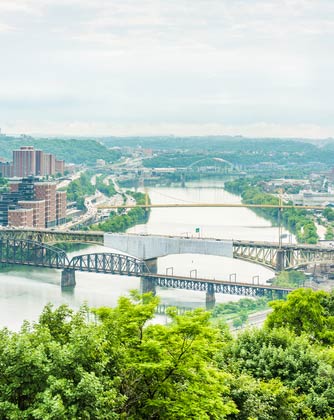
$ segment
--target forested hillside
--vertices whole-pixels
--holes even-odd
[[[52,153],[59,159],[63,159],[67,162],[76,163],[95,163],[96,159],[103,159],[111,163],[120,157],[120,153],[118,151],[110,150],[104,145],[95,140],[77,139],[39,139],[30,137],[28,138],[0,137],[0,156],[4,157],[10,160],[12,159],[12,150],[25,145],[33,146],[46,152]]]

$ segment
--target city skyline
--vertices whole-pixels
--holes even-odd
[[[203,1],[172,0],[167,3],[160,0],[127,1],[105,0],[2,0],[0,4],[0,53],[5,66],[0,69],[0,125],[3,131],[9,134],[100,136],[105,135],[207,135],[220,134],[252,136],[325,138],[334,136],[333,110],[330,102],[334,89],[332,83],[334,60],[331,54],[334,25],[334,4],[328,0],[269,0]]]

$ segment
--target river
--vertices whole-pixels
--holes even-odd
[[[79,308],[82,303],[87,302],[91,307],[106,306],[114,306],[121,295],[125,295],[129,290],[139,288],[139,279],[132,277],[106,275],[90,273],[76,273],[77,286],[73,292],[62,292],[59,285],[61,272],[56,270],[15,267],[0,273],[0,327],[6,326],[14,330],[19,329],[23,320],[33,321],[38,319],[44,305],[50,302],[56,306],[64,302],[75,308]],[[241,239],[265,241],[278,241],[278,227],[272,227],[270,222],[258,216],[247,208],[156,208],[152,209],[148,224],[133,227],[128,232],[137,233],[168,234],[222,238],[229,239]],[[262,284],[274,276],[272,271],[258,265],[221,257],[201,255],[173,255],[158,259],[158,272],[165,272],[167,267],[174,267],[174,274],[189,275],[190,271],[196,269],[199,277],[226,279],[235,272],[238,281],[251,282],[253,276],[258,276]],[[240,203],[240,198],[225,191],[219,183],[202,183],[188,184],[186,188],[149,188],[148,190],[152,203],[199,202],[216,203],[220,202],[231,203]],[[190,307],[205,306],[205,294],[200,292],[171,289],[158,289],[162,304]],[[94,246],[77,252],[77,254],[108,251],[108,249],[101,246]],[[223,302],[240,299],[236,296],[216,294],[217,302]]]

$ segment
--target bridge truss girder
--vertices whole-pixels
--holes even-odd
[[[112,253],[97,253],[93,254],[86,254],[73,257],[69,264],[68,268],[81,271],[101,273],[106,273],[124,275],[141,277],[140,276],[148,272],[148,269],[143,261],[129,256]]]
[[[281,298],[287,295],[291,290],[286,290],[277,288],[276,290],[272,289],[272,288],[259,285],[245,285],[229,283],[215,283],[199,281],[187,279],[169,278],[157,275],[151,275],[151,277],[154,282],[155,286],[181,289],[206,292],[210,291],[216,293],[230,294],[253,297],[260,297]]]
[[[49,243],[49,244],[69,242],[76,243],[81,243],[104,244],[104,232],[67,231],[40,229],[5,229],[0,231],[0,239],[7,239],[28,240],[43,243]]]
[[[249,244],[244,244],[238,243],[233,245],[233,257],[242,260],[259,264],[278,271],[283,270],[295,269],[313,263],[326,263],[334,262],[334,249],[324,249],[304,247],[303,246],[297,247],[290,246],[280,248],[277,246],[268,246]]]
[[[53,246],[52,247],[47,245],[32,241],[13,239],[5,239],[0,238],[0,262],[7,264],[17,264],[61,269],[67,266],[69,262],[65,251],[62,250]]]

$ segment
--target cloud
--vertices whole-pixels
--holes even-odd
[[[1,126],[5,124],[13,130],[16,122],[18,127],[39,131],[48,130],[91,130],[96,133],[111,129],[127,131],[152,129],[190,131],[195,130],[236,130],[289,132],[294,127],[304,133],[306,127],[314,133],[328,130],[334,117],[332,109],[334,58],[331,53],[334,31],[334,2],[327,0],[209,0],[121,0],[0,0],[0,53],[5,66],[0,67],[0,90]]]

